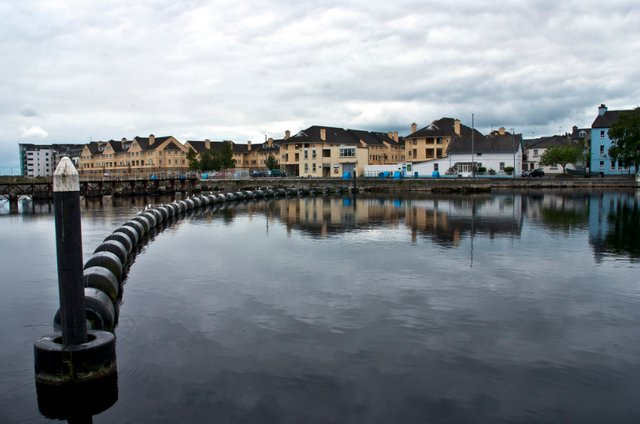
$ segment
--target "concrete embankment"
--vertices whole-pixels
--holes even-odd
[[[471,192],[490,191],[496,189],[579,189],[587,190],[594,189],[634,188],[638,185],[632,175],[628,177],[581,178],[557,178],[553,177],[545,178],[514,178],[472,179],[468,178],[448,179],[373,179],[357,178],[356,184],[360,191],[377,192]],[[224,180],[202,181],[197,188],[206,191],[228,191],[247,190],[262,187],[279,187],[296,188],[353,187],[353,181],[338,179],[270,178],[272,179]]]

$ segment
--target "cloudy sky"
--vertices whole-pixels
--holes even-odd
[[[58,1],[0,0],[0,175],[18,165],[18,143],[74,143],[148,135],[173,135],[180,140],[203,139],[263,142],[265,135],[280,139],[287,128],[294,132],[314,124],[358,129],[394,131],[406,136],[413,121],[422,126],[443,116],[456,117],[469,126],[474,113],[476,127],[483,132],[502,126],[521,132],[525,138],[567,131],[574,125],[590,126],[601,102],[614,109],[640,106],[640,3],[636,0],[501,1],[471,0],[434,1],[428,0],[275,0],[150,0]]]

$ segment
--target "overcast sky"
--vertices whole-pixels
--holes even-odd
[[[286,129],[296,132],[313,124],[368,130],[395,131],[406,136],[413,121],[421,127],[440,117],[456,117],[469,127],[474,113],[476,127],[483,132],[502,126],[523,134],[525,138],[568,131],[573,125],[590,126],[601,102],[615,110],[640,106],[640,4],[637,0],[513,1],[464,0],[460,1],[354,0],[350,1],[296,0],[267,1],[245,0],[60,0],[54,1],[0,0],[0,175],[18,166],[18,143],[75,143],[150,135],[173,135],[181,141],[206,139],[263,142],[265,135],[280,139]]]

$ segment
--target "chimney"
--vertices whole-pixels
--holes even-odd
[[[125,143],[127,140],[124,136],[121,140],[122,143]]]
[[[152,134],[150,134],[148,138],[149,140],[149,145],[152,146],[155,142],[155,136]]]
[[[504,127],[500,127],[498,131],[498,132],[500,136],[504,136],[505,134],[505,129]]]
[[[388,138],[391,139],[393,138],[393,134],[390,130],[388,133]]]
[[[251,140],[247,141],[247,145],[249,153],[251,150],[251,141],[249,141]]]
[[[608,110],[605,104],[601,104],[598,109],[599,116],[603,116],[607,111]]]
[[[393,138],[395,142],[399,142],[399,136],[398,131],[394,131],[393,134]]]
[[[326,129],[324,128],[320,128],[320,138],[323,142],[326,141]]]
[[[290,132],[291,131],[287,130],[285,132],[284,138],[285,140],[290,138]]]
[[[211,148],[211,143],[209,139],[205,139],[204,142],[205,148],[206,150],[210,150]]]
[[[459,136],[461,135],[461,128],[460,121],[459,119],[455,119],[454,122],[454,133]]]
[[[416,123],[412,123],[411,126],[411,134],[415,133],[417,130],[417,125]]]

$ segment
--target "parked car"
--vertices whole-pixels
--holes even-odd
[[[255,178],[262,177],[266,177],[270,176],[270,172],[266,170],[255,170],[251,173],[251,177]]]
[[[286,172],[282,170],[278,169],[272,169],[270,172],[272,177],[286,177]]]
[[[539,168],[529,171],[524,171],[522,174],[523,177],[543,177],[545,174],[543,170]]]

